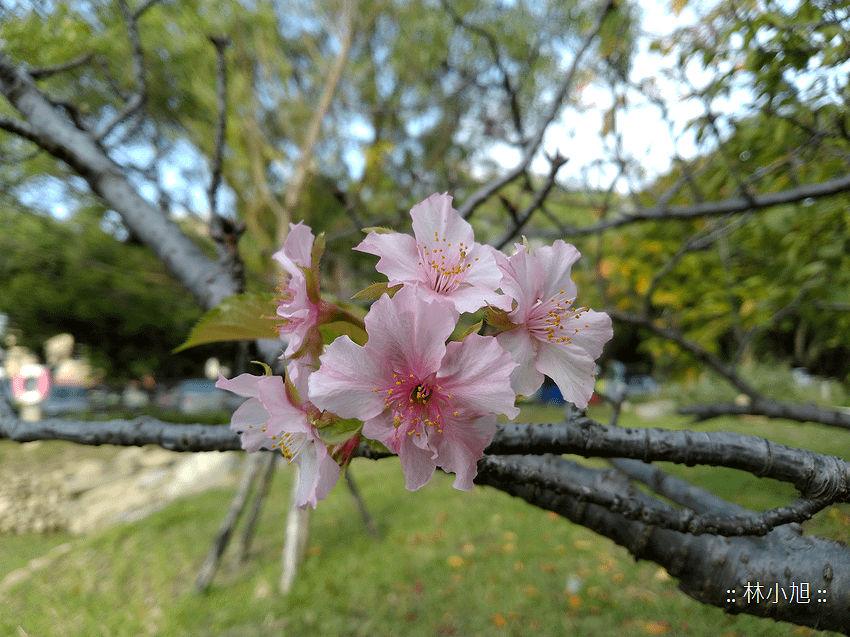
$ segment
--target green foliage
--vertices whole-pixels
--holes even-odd
[[[841,378],[850,376],[846,338],[850,313],[824,311],[845,301],[850,284],[850,196],[840,195],[760,210],[740,224],[733,218],[645,224],[610,235],[603,269],[617,308],[635,310],[646,307],[709,350],[728,358],[740,347],[743,334],[757,330],[742,355],[768,361],[777,359]],[[711,29],[682,29],[656,47],[680,53],[679,72],[694,63],[701,65],[708,83],[695,93],[715,115],[695,118],[690,124],[707,153],[656,181],[644,203],[651,206],[660,194],[685,177],[694,185],[679,189],[668,205],[683,205],[789,189],[846,175],[850,144],[846,132],[847,74],[841,70],[850,53],[845,25],[850,16],[845,4],[756,2],[718,3],[698,7]],[[652,339],[646,343],[659,365],[681,370],[684,362],[674,346]],[[679,252],[684,239],[705,237],[716,231],[725,236],[687,253],[656,282],[652,277]],[[734,112],[719,115],[718,98],[729,98],[750,100]]]
[[[282,320],[273,313],[276,295],[272,294],[243,294],[227,298],[217,307],[206,313],[195,325],[186,341],[172,351],[175,353],[202,344],[231,341],[276,338],[275,326]]]
[[[44,340],[58,333],[70,332],[98,369],[103,369],[109,379],[138,378],[150,372],[161,378],[196,374],[204,359],[214,354],[207,349],[175,357],[169,354],[201,314],[195,303],[164,269],[161,263],[146,248],[120,242],[98,227],[104,210],[98,206],[81,210],[65,222],[20,210],[8,202],[0,208],[0,270],[0,310],[10,316],[11,326],[22,332],[21,344],[40,352]]]

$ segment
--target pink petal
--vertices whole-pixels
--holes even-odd
[[[294,505],[304,508],[309,504],[315,509],[317,505],[317,501],[325,499],[339,478],[341,470],[339,466],[328,453],[324,444],[319,440],[307,446],[294,460],[299,467],[299,482]]]
[[[231,379],[227,379],[220,374],[215,386],[250,399],[238,407],[232,416],[230,428],[240,434],[242,448],[247,452],[252,453],[257,451],[261,448],[269,448],[270,441],[265,434],[265,424],[270,417],[268,412],[258,398],[258,386],[260,381],[266,377],[249,374],[243,374]]]
[[[266,435],[270,438],[279,436],[283,433],[311,433],[312,429],[307,420],[305,412],[300,407],[293,404],[287,395],[283,380],[280,376],[269,376],[259,383],[259,399],[271,416],[266,424]]]
[[[409,235],[400,233],[382,234],[372,232],[354,249],[360,251],[375,255],[380,257],[375,269],[386,276],[391,284],[404,283],[425,282],[424,272],[419,262],[419,257],[415,239]]]
[[[565,344],[553,344],[541,341],[536,367],[541,372],[547,375],[556,383],[564,399],[575,404],[578,408],[585,408],[594,391],[596,362],[585,350],[576,346]]]
[[[310,400],[316,407],[336,414],[343,418],[356,418],[364,421],[379,415],[385,409],[384,396],[391,383],[393,370],[385,358],[375,353],[374,348],[362,347],[354,343],[346,336],[341,336],[329,345],[320,359],[320,368],[311,375],[308,383]]]
[[[260,401],[255,398],[249,398],[233,413],[230,428],[240,434],[242,449],[249,453],[253,453],[262,448],[270,448],[271,440],[265,435],[264,426],[269,418],[269,414]]]
[[[393,418],[389,413],[385,413],[365,422],[362,432],[363,437],[379,441],[398,455],[406,481],[407,490],[414,491],[425,485],[431,478],[436,468],[437,464],[433,457],[434,453],[430,450],[421,448],[414,443],[414,437],[403,434],[397,436],[397,430],[394,426]]]
[[[457,474],[452,487],[459,490],[470,491],[474,488],[473,480],[477,473],[477,461],[482,457],[484,449],[491,442],[496,430],[497,416],[484,416],[462,423],[456,422],[450,427],[445,427],[445,437],[439,448],[439,465],[443,470]]]
[[[535,366],[537,355],[537,341],[530,336],[526,329],[519,327],[499,334],[495,337],[501,346],[511,354],[513,358],[518,364],[511,374],[511,382],[513,390],[516,394],[528,397],[534,395],[544,382],[544,377]]]
[[[541,297],[551,298],[563,291],[567,299],[574,299],[577,294],[577,288],[571,277],[571,267],[580,257],[578,250],[572,245],[566,243],[562,240],[556,240],[553,245],[540,247],[535,251],[534,256],[545,273],[545,279],[546,283],[542,290]]]
[[[313,372],[318,368],[318,365],[308,354],[297,359],[290,359],[286,366],[286,372],[292,384],[298,395],[298,400],[303,404],[309,404],[308,391],[308,381]]]
[[[471,334],[461,342],[450,342],[446,347],[446,354],[437,376],[437,382],[443,389],[443,394],[452,393],[453,406],[478,415],[501,413],[513,419],[521,412],[515,405],[515,395],[510,383],[510,375],[516,364],[509,353],[502,348],[494,337]]]
[[[282,248],[273,254],[273,258],[278,261],[286,272],[292,277],[301,272],[298,266],[311,267],[311,255],[314,239],[314,235],[309,227],[300,222],[296,224],[290,223],[290,231],[285,240]]]
[[[510,319],[515,323],[520,324],[525,322],[528,313],[541,296],[547,275],[539,261],[528,254],[524,246],[515,243],[518,251],[508,259],[499,259],[500,265],[503,275],[500,286],[503,292],[517,302],[517,307],[510,313]]]
[[[410,213],[416,242],[423,247],[433,245],[435,237],[457,246],[462,242],[468,247],[472,247],[474,243],[474,232],[471,225],[460,217],[459,213],[452,207],[452,197],[446,193],[440,194],[435,193],[422,202],[413,206]]]
[[[405,488],[409,491],[415,491],[426,485],[430,480],[437,466],[429,451],[423,450],[410,443],[402,446],[398,452],[400,461],[405,478]]]
[[[563,321],[564,332],[568,334],[572,345],[585,350],[594,360],[601,355],[605,343],[611,339],[613,335],[612,322],[610,316],[605,313],[587,309]]]
[[[411,373],[420,378],[424,378],[437,370],[445,353],[445,342],[454,330],[456,318],[452,311],[440,303],[430,303],[413,289],[406,287],[397,292],[392,298],[385,294],[373,304],[365,319],[366,330],[369,335],[368,347],[387,360],[395,372]]]
[[[258,382],[265,377],[246,373],[229,380],[220,374],[215,386],[218,388],[224,389],[243,397],[254,398],[258,398]]]

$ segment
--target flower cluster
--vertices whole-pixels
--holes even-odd
[[[411,209],[413,235],[372,231],[356,249],[380,257],[375,268],[389,279],[363,321],[319,298],[316,241],[310,229],[301,224],[293,225],[282,249],[273,256],[285,270],[277,314],[284,319],[278,330],[286,339],[287,377],[242,375],[229,381],[221,377],[217,385],[249,398],[233,416],[231,427],[240,433],[245,450],[279,449],[302,469],[297,504],[314,506],[328,494],[361,437],[381,443],[399,456],[409,491],[426,485],[437,467],[455,474],[454,488],[471,491],[478,461],[494,436],[499,416],[517,417],[516,397],[535,394],[547,374],[555,381],[565,399],[585,408],[594,390],[595,361],[612,335],[611,319],[604,313],[574,306],[577,290],[570,271],[580,254],[562,240],[533,252],[518,243],[512,257],[475,242],[472,227],[453,209],[451,196],[435,194]],[[459,340],[450,340],[462,313],[488,311],[488,321],[499,333],[492,337],[470,332]],[[343,334],[324,347],[320,326],[336,320],[349,321],[366,334],[362,344]],[[354,428],[337,424],[357,422]]]

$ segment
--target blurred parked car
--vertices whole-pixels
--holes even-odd
[[[123,391],[121,395],[121,403],[124,408],[131,410],[140,410],[148,406],[150,402],[150,397],[146,392],[132,385],[128,385]]]
[[[41,411],[44,417],[52,417],[67,414],[84,412],[91,409],[88,391],[85,387],[72,385],[65,385],[55,384],[50,388],[50,393],[45,401],[41,403]]]
[[[228,411],[233,410],[232,394],[215,386],[216,381],[203,379],[183,380],[163,396],[159,402],[160,406],[167,409],[175,409],[184,414],[198,414],[207,412]]]
[[[660,392],[660,387],[658,382],[650,376],[642,375],[634,375],[627,378],[626,394],[632,397],[639,396],[654,395]]]
[[[89,398],[91,403],[92,409],[97,410],[104,411],[118,408],[121,403],[121,397],[119,393],[104,386],[98,386],[89,389]]]

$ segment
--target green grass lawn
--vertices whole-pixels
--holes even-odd
[[[0,589],[0,635],[39,637],[167,635],[243,637],[281,635],[646,635],[731,636],[822,635],[816,631],[748,616],[726,616],[721,609],[703,606],[676,590],[676,582],[654,563],[635,563],[625,550],[587,530],[497,491],[478,487],[469,494],[451,489],[452,477],[437,473],[430,484],[416,493],[407,493],[398,461],[390,459],[375,462],[357,459],[352,467],[366,502],[384,537],[375,543],[365,531],[344,485],[339,485],[314,513],[308,556],[290,597],[282,598],[277,591],[290,473],[278,471],[247,564],[235,565],[228,552],[208,594],[193,594],[193,581],[232,496],[232,490],[214,491],[181,501],[141,521],[82,538],[62,536],[0,536],[0,578],[54,547],[70,542],[70,551],[50,554],[48,564],[16,584]],[[793,488],[736,471],[675,467],[675,472],[744,505],[762,510],[793,498]],[[803,425],[752,420],[712,422],[712,429],[734,429],[848,458],[850,432]],[[807,525],[807,531],[850,542],[850,506],[833,506]],[[648,424],[625,415],[621,425],[685,428],[688,421],[674,416]],[[527,407],[522,420],[558,420],[560,411]],[[15,443],[1,441],[0,462],[15,462]],[[66,448],[63,443],[45,443],[45,462]],[[71,448],[60,453],[109,453],[108,449]],[[590,414],[604,421],[603,408]]]

